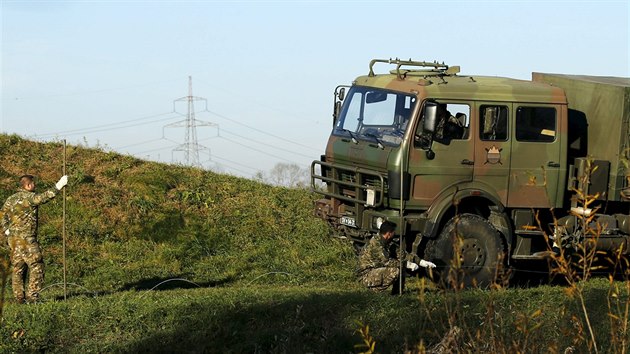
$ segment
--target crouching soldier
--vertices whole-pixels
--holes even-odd
[[[7,237],[11,252],[12,286],[14,295],[18,303],[31,302],[37,302],[44,278],[44,263],[42,253],[37,239],[38,217],[38,206],[51,200],[67,183],[68,177],[64,176],[56,183],[55,187],[39,194],[34,193],[35,183],[33,175],[22,175],[20,179],[20,190],[8,198],[2,208],[2,230]],[[28,272],[28,288],[23,287]]]
[[[366,244],[359,257],[359,266],[358,273],[362,284],[373,291],[381,292],[386,290],[399,279],[400,273],[400,261],[390,250],[390,244],[394,236],[396,226],[393,222],[384,221],[379,229],[379,233],[370,239],[370,241]],[[419,266],[425,267],[434,268],[436,264],[423,260],[421,260],[419,265],[413,262],[405,261],[405,268],[413,272],[419,269]],[[392,293],[396,293],[398,289],[394,286]]]

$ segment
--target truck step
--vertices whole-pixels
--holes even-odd
[[[541,236],[545,234],[542,231],[538,230],[515,230],[515,234],[524,237],[526,237]]]
[[[511,258],[515,260],[544,260],[549,259],[553,255],[553,251],[544,251],[540,252],[537,252],[531,255],[513,255]]]

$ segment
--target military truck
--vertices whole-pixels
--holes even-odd
[[[585,245],[591,250],[618,251],[625,255],[630,254],[630,170],[628,166],[630,129],[630,78],[622,78],[532,73],[532,81],[460,74],[460,68],[442,63],[394,59],[375,59],[370,62],[368,74],[355,79],[351,86],[338,86],[334,92],[333,127],[324,155],[310,166],[312,188],[323,196],[315,205],[315,214],[330,223],[336,235],[351,240],[359,247],[375,234],[383,220],[394,221],[406,251],[437,264],[437,279],[447,279],[453,268],[463,272],[462,281],[466,286],[492,284],[505,269],[540,262],[561,249],[570,253]],[[374,66],[392,65],[387,73],[375,74]]]

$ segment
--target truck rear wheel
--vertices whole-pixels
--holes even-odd
[[[437,267],[432,271],[434,280],[445,287],[478,287],[485,288],[497,282],[503,273],[504,266],[505,252],[501,235],[486,219],[474,214],[463,214],[450,220],[436,239],[431,240],[427,243],[425,258],[435,263]]]

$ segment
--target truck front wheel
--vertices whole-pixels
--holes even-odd
[[[465,214],[456,216],[448,222],[437,238],[429,241],[426,248],[425,258],[438,265],[433,271],[433,279],[445,287],[478,287],[485,288],[500,280],[504,269],[505,252],[501,235],[486,219],[474,214]]]

